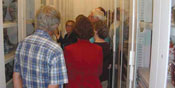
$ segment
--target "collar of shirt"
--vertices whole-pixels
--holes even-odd
[[[82,39],[78,39],[78,42],[81,43],[90,43],[89,40]]]
[[[53,41],[51,37],[48,33],[49,32],[47,32],[43,30],[37,29],[34,34],[34,35],[38,35],[39,36],[47,39]]]

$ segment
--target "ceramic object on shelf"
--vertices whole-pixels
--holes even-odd
[[[7,11],[7,7],[4,3],[4,0],[3,3],[3,22],[5,19]]]
[[[6,27],[4,30],[3,28],[4,41],[4,53],[7,54],[16,47],[15,46],[15,45],[10,42],[9,38]]]
[[[18,10],[17,6],[18,8],[17,4],[17,0],[14,0],[10,3],[9,8],[9,13],[11,17],[12,21],[17,21],[17,11],[18,13],[17,8]]]
[[[10,81],[12,78],[13,74],[13,70],[14,62],[13,61],[11,62],[6,64],[5,67],[6,80],[6,82]]]

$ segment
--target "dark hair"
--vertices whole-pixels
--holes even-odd
[[[81,14],[76,17],[76,21],[85,16],[82,14]]]
[[[74,27],[75,21],[71,20],[68,20],[65,25],[66,27],[67,25],[67,24],[71,22],[71,24],[72,22]]]
[[[93,27],[90,21],[86,16],[82,16],[81,18],[76,21],[75,26],[75,31],[78,36],[78,38],[88,40],[94,35],[93,28]]]
[[[107,15],[105,9],[101,7],[98,7],[104,14],[105,17]]]
[[[108,29],[107,24],[105,22],[98,20],[100,21],[95,22],[93,25],[95,31],[97,31],[97,34],[100,38],[105,39],[108,35],[109,30]]]

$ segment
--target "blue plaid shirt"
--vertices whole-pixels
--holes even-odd
[[[53,41],[48,33],[41,30],[36,30],[36,32],[32,35],[26,38],[24,41],[20,42],[16,51],[14,68],[14,72],[19,72],[22,78],[23,84],[23,88],[47,88],[49,84],[50,85],[59,85],[59,88],[63,88],[63,84],[68,83],[67,74],[67,70],[65,64],[65,62],[62,50],[58,44],[57,44]]]

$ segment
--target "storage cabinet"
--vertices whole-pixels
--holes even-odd
[[[172,47],[171,43],[170,42],[170,34],[174,36],[174,28],[171,23],[171,20],[174,20],[173,18],[171,19],[171,11],[173,4],[175,1],[173,0],[131,0],[129,4],[130,5],[129,12],[129,20],[130,18],[129,25],[129,31],[128,52],[128,56],[127,61],[128,59],[127,74],[128,72],[126,86],[128,88],[174,88],[174,87],[171,81],[170,74],[168,68],[170,64],[169,63],[173,61],[169,58],[175,57],[170,54],[170,51],[174,51],[168,47]],[[118,74],[121,74],[117,77],[122,77],[122,71],[123,69],[121,64],[124,59],[124,58],[121,53],[120,55],[121,55],[118,66]],[[116,73],[114,77],[114,74],[113,77],[114,79],[118,80],[118,88],[125,88],[122,83],[123,80],[121,78],[117,78]],[[115,0],[115,3],[120,2],[120,3],[119,7],[123,9],[126,5],[125,3],[123,7],[124,0]],[[121,50],[120,52],[125,53],[122,51],[123,47],[124,42],[121,42]],[[120,39],[123,39],[123,32],[121,32]],[[123,16],[126,14],[122,14],[119,16]],[[125,27],[121,24],[120,25],[121,27]],[[114,57],[114,59],[119,59],[115,57]],[[126,29],[121,29],[122,31]],[[114,41],[114,45],[116,44]],[[115,52],[113,55],[115,56]],[[117,4],[114,5],[117,6]],[[114,49],[116,48],[115,46]]]
[[[136,43],[135,47],[136,47],[135,64],[135,68],[134,83],[136,84],[132,85],[136,88],[149,88],[150,72],[150,66],[152,58],[151,57],[152,38],[152,30],[153,30],[152,26],[152,22],[153,14],[152,16],[153,8],[153,0],[136,0],[137,4],[138,2],[136,10],[137,12],[137,22],[136,24],[138,25],[135,30],[136,30]]]
[[[20,18],[18,16],[19,12],[18,7],[18,2],[20,1],[16,0],[2,0],[4,1],[0,1],[2,2],[3,10],[2,9],[3,15],[3,25],[0,25],[3,27],[2,31],[3,29],[2,36],[3,34],[2,40],[3,38],[3,47],[4,55],[1,56],[4,56],[4,61],[5,71],[4,75],[5,73],[5,78],[7,86],[10,86],[12,82],[13,68],[13,61],[15,53],[15,50],[19,41],[18,36],[19,36],[18,33],[19,32],[18,27],[19,29],[18,24],[18,22]]]
[[[0,14],[0,53],[0,57],[1,62],[0,67],[1,72],[0,77],[1,77],[0,82],[0,88],[12,88],[13,86],[12,80],[13,68],[13,63],[14,59],[15,51],[17,47],[17,44],[21,41],[27,36],[33,33],[34,29],[34,22],[35,14],[37,10],[43,4],[40,2],[44,2],[44,0],[40,1],[42,0],[0,0],[0,12],[4,14]]]
[[[172,35],[173,31],[173,27],[171,23],[171,9],[172,5],[171,4],[173,0],[146,0],[136,0],[138,4],[137,6],[138,6],[137,10],[139,14],[137,18],[137,24],[138,26],[136,30],[137,30],[136,45],[135,72],[135,87],[142,88],[175,88],[172,84],[170,76],[167,75],[169,74],[168,69],[169,65],[167,64],[173,61],[169,58],[174,58],[174,56],[171,56],[170,51],[172,49],[168,48],[171,47],[170,42],[170,32]],[[153,7],[151,7],[151,2],[152,4]],[[152,13],[153,11],[153,14],[149,14]],[[141,7],[143,6],[144,8]]]

